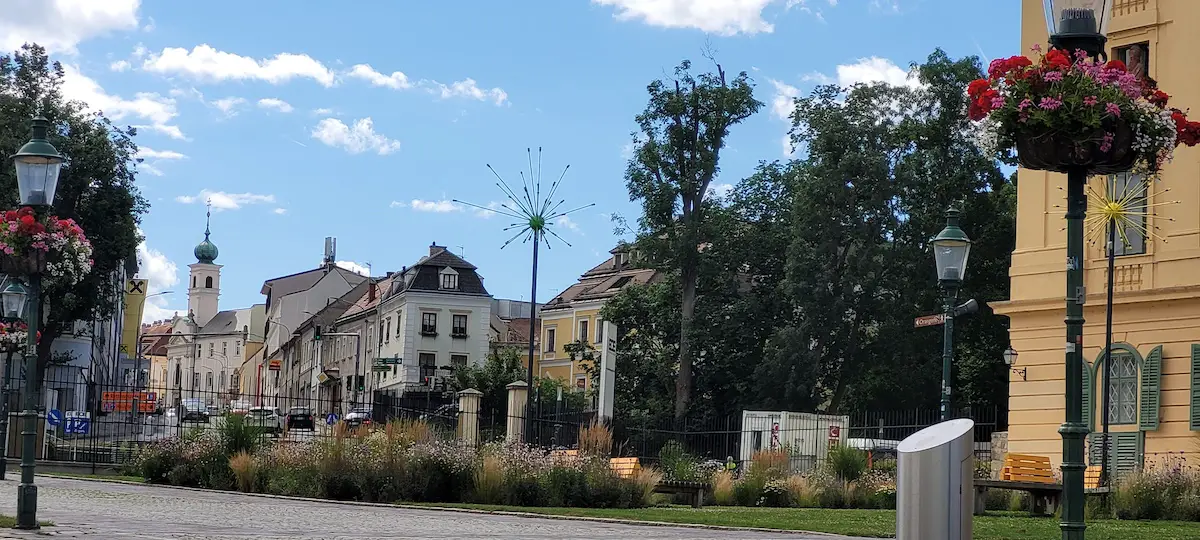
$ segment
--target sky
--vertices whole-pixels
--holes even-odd
[[[149,321],[187,313],[186,279],[195,246],[204,236],[206,202],[212,205],[211,239],[220,249],[222,310],[262,303],[263,281],[315,267],[322,260],[325,236],[337,237],[337,261],[346,267],[378,275],[415,263],[435,241],[476,265],[496,298],[529,300],[531,245],[518,242],[502,249],[511,219],[453,201],[495,208],[506,200],[488,166],[516,185],[541,150],[543,183],[548,186],[569,165],[557,194],[567,208],[595,204],[551,224],[559,239],[540,252],[537,300],[547,301],[605,258],[618,241],[610,216],[636,221],[640,208],[629,200],[624,178],[636,117],[646,106],[646,84],[669,75],[682,59],[692,59],[694,71],[713,69],[706,51],[731,74],[746,70],[764,109],[731,131],[713,190],[727,191],[762,161],[790,158],[786,137],[792,97],[806,95],[816,84],[880,81],[907,85],[909,66],[940,47],[953,57],[976,55],[984,60],[1018,53],[1020,0],[607,0],[437,1],[360,0],[356,2],[104,0],[0,0],[0,50],[12,51],[26,41],[42,44],[65,67],[64,95],[87,103],[122,125],[137,126],[141,159],[136,183],[152,206],[141,222],[140,271],[153,293],[143,317]]]

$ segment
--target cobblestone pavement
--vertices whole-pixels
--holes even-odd
[[[693,539],[796,540],[849,540],[842,537],[632,525],[380,507],[370,507],[247,496],[233,493],[199,492],[158,487],[39,477],[39,519],[56,523],[41,532],[62,538],[165,540],[257,540],[310,539],[333,540],[410,539],[446,540],[486,538],[546,540],[606,539],[671,540]],[[16,515],[16,481],[0,481],[0,514]],[[35,533],[0,531],[0,540],[11,538],[35,538]]]

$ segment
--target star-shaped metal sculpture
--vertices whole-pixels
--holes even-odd
[[[1179,203],[1177,200],[1161,201],[1162,196],[1169,192],[1170,188],[1152,192],[1149,182],[1139,181],[1126,185],[1122,193],[1115,196],[1110,192],[1114,190],[1113,182],[1105,181],[1103,191],[1087,186],[1089,209],[1085,222],[1085,234],[1089,242],[1094,245],[1107,237],[1110,222],[1115,226],[1115,233],[1126,246],[1130,245],[1128,234],[1131,230],[1140,233],[1145,238],[1167,242],[1166,238],[1158,234],[1161,229],[1156,225],[1148,225],[1148,219],[1154,208]],[[1161,218],[1173,222],[1173,218]]]
[[[531,150],[527,148],[527,158],[529,169],[529,178],[521,171],[522,189],[519,194],[487,163],[488,168],[498,180],[496,184],[509,200],[496,206],[485,206],[455,199],[453,202],[478,209],[485,212],[494,212],[517,220],[502,230],[518,232],[502,245],[501,250],[521,238],[523,243],[533,241],[531,281],[531,317],[527,369],[527,382],[531,387],[534,383],[535,333],[538,327],[537,299],[537,282],[539,246],[544,242],[549,250],[551,246],[549,235],[568,246],[572,245],[551,229],[552,225],[571,214],[593,206],[589,204],[568,210],[561,210],[566,199],[555,200],[555,196],[570,165],[565,167],[560,175],[547,189],[544,198],[542,192],[542,148],[539,146],[539,154],[535,171]],[[526,398],[524,442],[530,443],[533,424],[531,420],[533,399]]]

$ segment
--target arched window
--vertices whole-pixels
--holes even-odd
[[[196,288],[197,284],[196,276],[191,276],[193,277],[192,282],[192,288]]]
[[[205,288],[212,288],[213,286],[213,280],[212,276],[207,276],[205,282]]]
[[[1111,368],[1112,379],[1107,385],[1110,393],[1109,408],[1110,424],[1133,424],[1137,422],[1138,368],[1136,361],[1133,356],[1123,351],[1119,352],[1114,351],[1111,357],[1113,364]]]

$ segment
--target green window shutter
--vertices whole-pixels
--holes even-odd
[[[1194,431],[1200,431],[1200,344],[1192,344],[1191,371],[1190,398],[1190,429]]]
[[[1115,451],[1110,459],[1110,464],[1114,464],[1111,460],[1115,457],[1115,466],[1111,468],[1119,475],[1127,474],[1138,471],[1141,467],[1142,447],[1142,432],[1125,432],[1112,434]]]
[[[1089,430],[1094,430],[1094,426],[1095,420],[1092,411],[1093,395],[1092,376],[1090,364],[1084,358],[1082,370],[1082,394],[1083,398],[1082,409],[1082,417]]]
[[[1102,448],[1101,443],[1103,435],[1102,433],[1090,433],[1087,438],[1088,446],[1088,461],[1089,465],[1096,466],[1100,465],[1102,457]]]
[[[1161,345],[1154,348],[1145,358],[1140,375],[1141,383],[1140,394],[1139,419],[1140,431],[1154,431],[1158,429],[1159,423],[1159,413],[1161,378],[1162,347]]]

